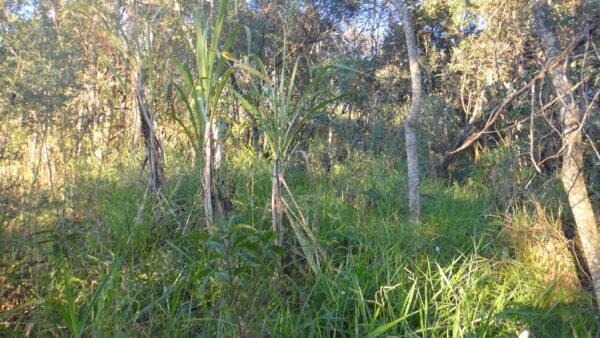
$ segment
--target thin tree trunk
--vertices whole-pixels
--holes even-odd
[[[575,221],[577,229],[594,288],[597,303],[600,307],[600,239],[597,224],[588,193],[583,174],[583,160],[581,122],[581,109],[571,90],[572,86],[564,67],[557,67],[549,72],[557,95],[561,98],[562,108],[561,117],[563,126],[562,139],[564,147],[563,160],[561,171],[561,177]],[[560,49],[557,36],[551,24],[551,11],[546,1],[539,1],[534,5],[535,33],[538,37],[547,60],[551,60],[560,56]]]
[[[214,159],[214,167],[218,169],[221,165],[224,157],[224,146],[222,136],[223,130],[224,128],[223,121],[219,120],[215,120],[212,124],[213,131],[212,132],[213,137]]]
[[[105,115],[102,134],[102,142],[103,148],[108,149],[112,139],[111,134],[113,127],[115,115],[115,111],[114,100],[116,92],[114,88],[111,88],[111,96],[112,98],[108,100],[107,104],[108,108]]]
[[[132,72],[131,76],[133,82],[134,94],[138,109],[133,112],[139,114],[140,125],[147,153],[146,161],[149,166],[150,177],[149,180],[149,187],[154,197],[158,197],[160,188],[165,180],[164,170],[163,149],[158,135],[155,129],[155,121],[147,100],[144,83],[143,60],[143,50],[144,46],[139,44],[138,37],[140,30],[137,22],[138,16],[135,0],[127,1],[128,18],[125,23],[127,32],[126,39],[129,41],[124,41],[124,48],[127,49],[130,56],[133,60],[130,65]],[[132,146],[134,146],[135,140],[135,135],[132,139]],[[134,119],[134,129],[136,126],[136,119]]]
[[[52,196],[54,199],[56,198],[55,191],[54,177],[53,172],[54,172],[50,149],[49,150],[48,143],[48,137],[44,137],[44,143],[43,145],[46,159],[46,163],[48,172],[48,177]]]
[[[214,170],[213,143],[213,134],[212,121],[208,120],[205,125],[204,144],[204,155],[203,178],[203,188],[205,216],[205,223],[207,227],[212,227],[214,223],[213,198],[214,192],[213,178]]]
[[[406,39],[411,77],[412,91],[410,111],[405,121],[405,134],[407,157],[408,181],[409,203],[409,210],[411,222],[417,224],[420,218],[420,187],[417,146],[417,137],[416,133],[418,116],[420,111],[421,99],[421,74],[419,66],[417,47],[411,19],[408,8],[403,1],[396,0],[394,3],[401,16],[404,31]]]
[[[327,141],[326,150],[325,167],[326,173],[329,173],[331,169],[333,162],[333,136],[332,119],[330,118],[328,122],[328,128]],[[308,161],[306,161],[307,163],[307,171],[308,169]]]
[[[143,74],[139,65],[135,65],[135,87],[134,91],[140,117],[141,129],[147,152],[147,161],[150,173],[149,186],[151,191],[155,197],[158,195],[160,187],[165,182],[162,146],[158,135],[156,132],[153,117],[149,110],[144,89],[143,78]]]
[[[272,227],[274,232],[278,233],[276,241],[276,245],[282,245],[283,241],[283,235],[281,232],[283,228],[283,204],[281,188],[281,179],[280,181],[281,171],[280,165],[278,159],[275,159],[273,164],[272,175],[272,191],[271,200],[272,222]]]

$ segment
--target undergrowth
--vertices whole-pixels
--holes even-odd
[[[600,335],[599,317],[594,314],[591,298],[580,290],[566,241],[560,235],[560,219],[547,213],[538,202],[502,215],[485,183],[471,180],[449,186],[440,180],[425,180],[423,187],[423,221],[417,228],[408,224],[404,164],[393,158],[377,158],[357,152],[327,172],[316,166],[291,168],[287,180],[326,253],[321,273],[315,276],[302,259],[300,247],[275,247],[269,212],[270,167],[267,160],[254,157],[251,152],[240,151],[224,165],[222,190],[229,207],[228,215],[213,232],[202,228],[198,172],[179,163],[171,164],[172,175],[165,190],[166,202],[154,206],[138,168],[130,164],[108,168],[87,164],[80,167],[72,184],[64,186],[58,203],[39,198],[34,207],[11,218],[3,218],[1,274],[5,307],[0,315],[0,334],[46,336],[301,336],[515,336],[527,329],[536,337],[559,336],[593,337]]]

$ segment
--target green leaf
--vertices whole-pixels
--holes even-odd
[[[224,283],[229,284],[231,283],[231,277],[229,273],[230,272],[224,271],[217,271],[219,272],[215,272],[214,275],[217,279]]]
[[[377,337],[382,335],[388,330],[394,327],[414,314],[418,313],[418,311],[416,311],[398,318],[381,326],[380,326],[368,334],[368,337]]]

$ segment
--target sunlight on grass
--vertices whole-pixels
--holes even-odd
[[[423,224],[416,228],[408,226],[404,202],[404,175],[401,162],[373,158],[367,155],[336,165],[330,174],[317,171],[309,178],[300,170],[290,170],[289,179],[292,187],[328,254],[321,275],[313,275],[301,261],[282,261],[285,276],[275,277],[281,251],[272,245],[268,208],[270,171],[269,162],[254,158],[248,163],[248,154],[240,153],[246,159],[228,158],[231,169],[224,173],[235,181],[232,218],[213,236],[200,229],[201,219],[200,205],[192,203],[199,184],[191,168],[178,170],[168,185],[175,205],[174,213],[152,209],[135,175],[136,168],[127,165],[101,170],[79,169],[79,182],[68,200],[71,219],[56,219],[50,209],[34,217],[39,230],[45,230],[44,241],[26,242],[27,223],[12,224],[16,232],[4,232],[7,237],[23,234],[18,252],[45,262],[35,266],[35,293],[27,295],[35,303],[19,327],[25,328],[26,321],[36,323],[40,335],[55,326],[73,335],[203,335],[216,332],[221,335],[242,335],[257,331],[264,335],[371,336],[388,335],[514,336],[526,329],[535,334],[561,333],[565,335],[593,336],[600,330],[597,319],[580,304],[585,303],[591,308],[591,300],[575,286],[574,271],[567,258],[545,260],[538,246],[543,244],[548,252],[556,252],[547,240],[531,239],[528,234],[536,227],[559,227],[540,209],[515,213],[510,219],[498,218],[488,191],[474,183],[447,187],[436,181],[424,181]],[[10,280],[29,263],[17,260],[22,265],[2,267]],[[514,231],[500,231],[499,221],[510,225]],[[2,321],[10,320],[18,309],[3,314]],[[180,221],[188,224],[184,232],[175,232]],[[565,245],[558,237],[552,237],[555,245]]]

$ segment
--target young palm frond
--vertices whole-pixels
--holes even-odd
[[[202,149],[203,157],[203,178],[204,202],[206,225],[209,227],[214,225],[214,208],[220,209],[215,193],[214,180],[214,153],[215,141],[214,128],[217,119],[221,117],[218,113],[218,105],[230,80],[232,69],[226,57],[233,44],[237,32],[234,28],[226,37],[222,45],[223,27],[227,16],[228,0],[221,0],[218,5],[218,12],[212,24],[207,20],[203,27],[202,22],[202,16],[197,13],[195,23],[196,43],[195,47],[196,73],[194,77],[189,66],[182,64],[178,65],[184,81],[184,87],[175,86],[188,112],[187,121],[179,116],[174,116],[175,120],[182,126],[198,155]]]
[[[237,65],[255,77],[253,88],[246,96],[236,92],[236,95],[245,109],[253,115],[262,127],[267,145],[272,154],[273,161],[272,176],[271,209],[273,230],[280,233],[277,242],[278,246],[283,243],[283,219],[285,215],[309,265],[314,272],[318,273],[320,269],[319,263],[323,258],[324,254],[315,235],[308,225],[284,178],[285,166],[299,143],[298,136],[302,127],[312,116],[326,107],[342,95],[328,99],[320,99],[326,94],[321,84],[330,67],[324,67],[317,70],[311,80],[301,90],[295,85],[300,65],[303,58],[299,57],[295,62],[290,75],[286,73],[285,48],[280,74],[275,78],[270,77],[264,65],[258,57],[251,58],[255,63],[254,67],[247,65]],[[250,102],[258,102],[257,106]]]

